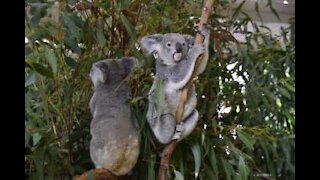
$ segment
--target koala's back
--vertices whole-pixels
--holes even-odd
[[[117,89],[110,87],[105,87],[104,91],[94,94],[91,101],[91,106],[94,107],[93,117],[90,128],[92,137],[90,144],[90,152],[91,158],[97,168],[104,168],[109,170],[116,175],[123,175],[128,173],[136,163],[139,152],[139,138],[138,129],[134,123],[134,120],[129,106],[126,101],[129,97],[127,84],[123,84]]]

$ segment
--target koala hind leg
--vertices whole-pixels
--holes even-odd
[[[168,113],[169,114],[165,114],[161,115],[159,120],[157,120],[157,117],[154,118],[154,122],[159,121],[158,123],[154,123],[154,126],[152,127],[154,134],[160,143],[165,144],[169,143],[172,138],[173,134],[174,135],[176,124],[176,122],[173,115]]]

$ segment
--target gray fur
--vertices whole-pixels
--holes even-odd
[[[145,36],[141,39],[140,44],[143,51],[147,54],[155,54],[157,58],[156,65],[156,74],[155,79],[149,93],[149,105],[147,115],[147,119],[150,126],[159,142],[163,144],[169,143],[173,139],[181,140],[190,134],[196,126],[198,119],[198,111],[195,109],[197,101],[195,87],[192,87],[189,98],[186,103],[183,118],[183,122],[180,124],[176,124],[175,115],[179,101],[182,88],[183,88],[190,79],[195,65],[196,60],[199,55],[204,54],[200,67],[197,73],[198,74],[202,73],[206,66],[208,58],[208,52],[209,36],[208,29],[205,28],[200,31],[205,35],[205,42],[202,44],[193,45],[194,37],[187,35],[183,35],[175,33],[161,34],[157,34]],[[158,99],[156,87],[158,82],[162,82],[160,92],[164,92],[164,105],[163,103],[159,109],[160,104]]]
[[[116,60],[109,59],[99,61],[93,64],[90,72],[90,76],[94,86],[94,93],[90,101],[90,108],[93,118],[90,127],[92,138],[90,142],[90,156],[96,168],[103,168],[107,169],[118,176],[127,174],[136,164],[139,153],[140,139],[138,126],[136,121],[127,102],[129,98],[129,88],[126,82],[124,81],[127,76],[135,66],[137,62],[136,58],[124,58]]]

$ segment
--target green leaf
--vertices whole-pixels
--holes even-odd
[[[214,148],[211,148],[210,151],[210,163],[212,167],[213,172],[217,177],[218,173],[217,160],[215,153]]]
[[[257,0],[255,3],[255,11],[256,11],[260,21],[263,22],[259,9],[259,4]]]
[[[95,178],[94,170],[90,170],[88,173],[87,178],[87,180],[94,180],[95,179],[94,176]]]
[[[234,11],[233,16],[232,14],[232,19],[234,19],[237,15],[238,17],[238,15],[240,12],[242,8],[242,7],[246,1],[247,0],[243,0],[240,4]]]
[[[149,159],[148,162],[147,171],[148,175],[148,179],[151,180],[155,180],[155,172],[154,167],[156,159],[156,156],[152,154]]]
[[[53,78],[53,74],[52,72],[49,68],[45,67],[42,65],[38,63],[30,63],[29,61],[29,65],[31,65],[35,71],[44,76],[49,78]]]
[[[35,150],[30,157],[31,157],[35,165],[35,169],[37,174],[37,179],[39,180],[43,180],[44,172],[44,157],[46,148],[44,147],[39,148],[35,149]]]
[[[273,6],[272,4],[272,0],[268,0],[267,7],[268,5],[272,13],[276,16],[279,21],[281,21],[280,18],[279,14],[277,12]]]
[[[48,60],[49,63],[54,74],[57,73],[57,59],[54,53],[50,49],[46,48],[45,51],[45,55],[44,53],[46,60]]]
[[[154,97],[152,98],[156,100],[156,102],[152,102],[155,104],[152,104],[153,108],[158,108],[156,109],[157,115],[157,119],[159,120],[163,110],[164,102],[165,94],[164,96],[163,84],[161,80],[158,80],[156,83],[156,87],[153,94]]]
[[[80,54],[81,52],[81,51],[78,45],[80,37],[80,30],[81,30],[79,26],[82,26],[82,20],[78,17],[69,13],[65,12],[62,17],[63,24],[65,28],[64,29],[65,36],[64,42],[65,40],[65,45],[75,52],[76,53]]]
[[[251,136],[240,129],[238,129],[237,132],[237,134],[239,138],[245,145],[248,149],[253,150],[254,148],[253,146],[255,142],[255,139]]]
[[[37,145],[41,139],[42,137],[40,133],[39,132],[35,132],[37,133],[33,134],[32,139],[33,137],[33,146]]]
[[[32,73],[26,78],[25,83],[25,87],[26,87],[34,83],[35,81],[35,73],[34,72]]]
[[[212,168],[207,164],[205,163],[203,164],[204,168],[203,168],[205,173],[206,179],[210,179],[214,180],[215,179],[219,179],[217,178],[218,176],[217,175],[213,173]]]
[[[161,17],[161,23],[163,27],[170,27],[172,24],[173,23],[171,19],[166,17]]]
[[[69,48],[75,53],[79,54],[81,53],[81,49],[80,49],[76,40],[74,39],[69,38],[71,37],[65,37],[65,45]]]
[[[69,104],[69,102],[71,94],[71,88],[69,83],[67,82],[66,81],[64,92],[65,92],[64,95],[64,99],[63,104],[66,108]]]
[[[281,87],[278,87],[281,94],[289,99],[291,99],[291,96],[289,92],[285,89]]]
[[[175,177],[174,179],[177,180],[184,180],[184,177],[183,176],[179,171],[175,170],[174,169]]]
[[[136,103],[141,100],[145,98],[143,97],[134,97],[134,98],[130,100],[131,105],[132,104]]]
[[[241,156],[240,155],[238,166],[239,171],[241,176],[241,180],[248,180],[249,169],[248,168],[245,162],[243,157]]]
[[[31,137],[29,133],[27,128],[28,124],[27,120],[26,122],[25,120],[25,148],[29,146],[30,139]]]
[[[119,0],[117,6],[118,4],[118,9],[121,10],[125,9],[125,8],[129,7],[131,1],[129,0]]]
[[[65,29],[66,37],[75,38],[77,40],[79,40],[80,32],[81,29],[76,25],[76,22],[80,20],[77,19],[80,18],[69,13],[65,12],[62,16],[63,25],[67,28]]]
[[[36,5],[32,4],[33,7],[31,9],[31,13],[33,9],[34,11],[35,12],[30,14],[33,14],[30,20],[30,25],[32,29],[36,27],[43,16],[44,17],[47,13],[46,11],[49,6],[48,4],[44,3],[37,3]]]
[[[199,143],[194,143],[191,147],[191,148],[193,155],[195,163],[195,177],[198,177],[200,169],[201,161],[201,151]]]
[[[134,28],[128,20],[122,13],[120,17],[123,24],[124,25],[126,30],[130,37],[130,44],[132,44],[137,38],[137,36],[134,30]]]
[[[78,0],[68,0],[68,4],[72,6],[76,5],[77,1]]]
[[[97,20],[97,26],[96,24],[97,28],[96,33],[98,44],[99,42],[100,47],[104,47],[106,44],[106,39],[103,32],[104,30],[104,26],[103,17],[101,16],[99,16]]]
[[[282,81],[282,83],[285,87],[286,88],[290,91],[292,91],[294,93],[295,92],[295,88],[289,83],[286,81]]]
[[[226,174],[227,180],[231,180],[232,168],[229,162],[223,158],[221,156],[220,160],[221,158],[222,165],[224,170]]]
[[[77,64],[75,60],[73,58],[69,57],[65,57],[65,61],[68,66],[72,68],[75,68],[76,64]]]

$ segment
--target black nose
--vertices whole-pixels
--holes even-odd
[[[182,52],[182,45],[179,43],[177,43],[175,44],[176,50],[179,54],[180,53]]]

